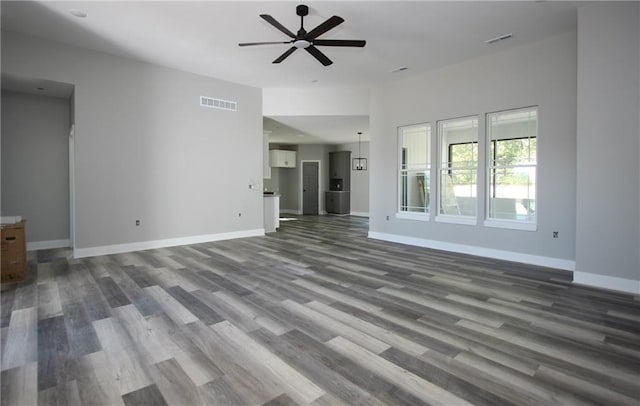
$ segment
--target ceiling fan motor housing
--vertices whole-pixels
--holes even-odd
[[[303,17],[308,15],[308,10],[309,12],[308,6],[304,5],[298,5],[296,8],[296,14],[299,16]]]

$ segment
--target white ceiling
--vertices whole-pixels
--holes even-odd
[[[305,19],[305,29],[309,31],[332,15],[342,16],[346,22],[320,37],[324,39],[362,39],[368,41],[365,48],[318,47],[335,63],[325,68],[306,52],[299,50],[279,65],[270,63],[287,49],[289,45],[271,45],[259,47],[238,47],[238,42],[285,41],[287,37],[260,18],[258,14],[269,14],[295,33],[301,24],[294,8],[301,0],[291,1],[140,1],[86,1],[20,2],[2,1],[2,29],[19,32],[229,81],[263,88],[286,87],[307,87],[364,86],[437,68],[575,29],[577,2],[526,1],[502,2],[353,1],[309,1],[310,14]],[[304,126],[290,118],[280,121],[281,126],[290,127],[311,137],[329,133],[329,129],[314,133],[314,129],[323,122],[332,124],[334,117]],[[511,32],[514,38],[488,46],[484,40]],[[347,137],[354,137],[352,130],[361,118],[344,119],[349,126],[341,132]],[[76,18],[69,13],[69,9],[80,9],[87,13],[87,18]],[[409,70],[393,74],[389,71],[400,66],[407,66]],[[266,120],[265,129],[270,125]]]

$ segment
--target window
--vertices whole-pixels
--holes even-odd
[[[426,218],[425,214],[429,214],[430,178],[430,150],[431,128],[430,123],[399,127],[399,160],[400,164],[399,211],[399,217],[404,217],[400,214],[416,214]]]
[[[537,155],[537,107],[521,109],[487,114],[487,137],[489,141],[488,156],[488,196],[487,225],[507,226],[511,225],[520,228],[535,230],[536,219],[536,177]]]
[[[451,221],[475,224],[475,219],[477,215],[477,179],[478,157],[478,118],[474,116],[442,121],[438,121],[439,157],[438,169],[439,173],[438,186],[438,221]]]

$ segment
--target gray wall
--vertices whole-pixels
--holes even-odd
[[[355,214],[361,215],[369,213],[369,168],[365,171],[351,171],[351,190],[350,194],[351,202],[351,212]],[[354,143],[351,143],[339,145],[337,149],[339,151],[352,151],[351,158],[358,158],[358,142]],[[371,163],[369,157],[369,142],[361,142],[360,147],[361,157],[367,159],[367,164],[368,168]]]
[[[262,137],[261,90],[140,62],[9,32],[2,32],[2,71],[11,74],[75,84],[76,160],[76,248],[82,248],[263,229],[262,192],[248,188],[248,184],[259,184],[262,177]],[[200,95],[238,101],[238,112],[231,112],[198,107]],[[143,223],[139,228],[134,225],[137,218]]]
[[[69,99],[3,91],[1,119],[2,125],[1,154],[1,173],[2,215],[19,215],[28,220],[27,227],[27,242],[37,242],[63,240],[69,240],[69,156],[70,106]]]
[[[635,280],[636,292],[640,292],[640,200],[640,168],[639,164],[640,148],[640,43],[640,8],[637,2],[587,5],[578,9],[578,91],[577,166],[578,170],[577,189],[577,218],[576,269],[579,273],[596,274],[600,276]]]
[[[297,167],[295,168],[287,168],[271,167],[271,179],[264,179],[264,187],[269,191],[273,191],[280,194],[280,211],[293,212],[297,213],[298,209],[297,194],[297,187],[295,183]],[[268,146],[270,150],[276,149],[289,150],[293,150],[297,151],[297,146],[293,145],[282,145],[273,143]],[[296,160],[298,155],[296,151]],[[297,163],[299,166],[299,161]]]
[[[297,195],[298,191],[297,180],[298,180],[297,173],[298,167],[294,168],[280,168],[280,176],[279,180],[281,199],[281,210],[291,211],[297,213],[298,211],[298,200]]]
[[[325,213],[325,201],[324,197],[325,191],[329,190],[328,170],[329,160],[329,152],[335,150],[336,146],[321,144],[301,144],[296,146],[288,146],[282,149],[296,149],[296,168],[287,169],[283,168],[272,168],[272,180],[265,180],[265,184],[272,188],[278,186],[281,196],[280,206],[281,210],[302,213],[301,188],[302,160],[320,160],[320,182],[319,189],[320,197],[319,214]],[[278,169],[274,175],[273,169]],[[278,146],[271,146],[272,149]]]
[[[266,191],[271,191],[279,193],[280,191],[280,174],[281,170],[286,170],[286,169],[275,167],[271,167],[271,178],[267,179],[263,179],[263,189]]]
[[[575,260],[576,108],[576,32],[571,32],[422,74],[380,85],[373,89],[370,115],[371,151],[370,231],[421,239],[524,254],[560,260],[564,265]],[[396,219],[398,181],[397,126],[426,122],[435,124],[437,120],[477,114],[480,119],[479,127],[480,139],[484,138],[485,113],[532,105],[539,105],[538,226],[536,231],[523,231],[483,227],[482,222],[486,193],[483,187],[478,191],[479,209],[479,224],[474,226],[435,222],[433,215],[429,222],[401,219]],[[480,184],[484,184],[485,172],[479,171]],[[559,231],[559,239],[552,239],[552,231]],[[485,158],[481,155],[480,168],[485,166]],[[436,162],[435,148],[432,154],[432,162]],[[436,140],[435,131],[432,131],[432,142]],[[435,168],[431,174],[435,180]]]

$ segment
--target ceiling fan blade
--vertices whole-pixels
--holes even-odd
[[[318,39],[313,41],[313,45],[320,46],[325,46],[346,47],[364,47],[367,41],[361,40],[324,40]]]
[[[342,23],[344,19],[338,16],[332,16],[324,22],[306,34],[305,39],[312,40]]]
[[[298,49],[294,46],[295,47],[292,47],[282,54],[282,55],[272,62],[273,63],[275,64],[280,63]]]
[[[323,53],[314,46],[312,45],[304,49],[308,52],[313,56],[320,62],[325,66],[331,65],[333,62]]]
[[[278,44],[289,44],[293,42],[291,41],[280,41],[276,42],[263,42],[243,43],[239,43],[238,45],[242,47],[247,46],[265,45]]]
[[[266,14],[262,14],[259,16],[276,28],[291,38],[295,38],[295,34],[294,34],[271,16]]]

